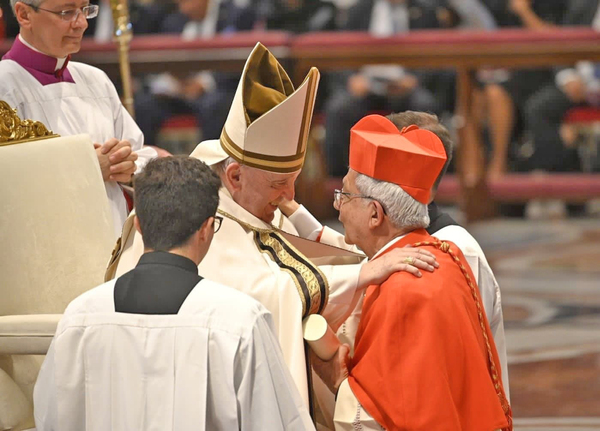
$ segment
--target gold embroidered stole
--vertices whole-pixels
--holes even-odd
[[[290,275],[297,289],[302,305],[303,319],[311,314],[318,314],[323,311],[328,301],[329,287],[328,282],[321,270],[308,259],[280,234],[280,230],[275,228],[265,229],[255,227],[220,209],[218,213],[236,222],[246,229],[252,231],[255,243],[260,251],[266,254],[284,271]]]

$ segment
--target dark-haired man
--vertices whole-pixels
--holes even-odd
[[[146,429],[177,430],[313,430],[312,422],[285,364],[275,333],[271,315],[259,302],[235,290],[205,279],[199,275],[197,266],[207,253],[215,231],[219,229],[221,218],[215,215],[219,201],[218,192],[221,183],[217,175],[201,161],[185,157],[169,157],[152,161],[134,181],[136,208],[135,226],[144,236],[145,250],[137,266],[121,277],[89,291],[74,300],[66,310],[39,375],[34,392],[35,419],[38,430],[86,430],[93,424],[93,430],[121,430]]]

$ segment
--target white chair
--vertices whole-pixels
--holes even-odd
[[[32,392],[40,365],[53,337],[60,315],[71,300],[80,294],[102,283],[104,271],[113,245],[112,221],[109,204],[92,142],[87,135],[47,138],[49,134],[40,123],[22,121],[0,101],[0,276],[0,430],[21,430],[33,427]]]

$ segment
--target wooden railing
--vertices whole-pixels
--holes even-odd
[[[546,31],[511,29],[485,32],[433,30],[413,32],[388,38],[375,38],[365,33],[323,33],[294,36],[281,32],[249,32],[216,37],[209,40],[182,41],[179,37],[161,35],[134,37],[131,46],[131,63],[133,74],[168,71],[182,73],[192,70],[209,69],[221,71],[240,71],[255,42],[260,41],[270,48],[289,70],[293,70],[294,80],[298,82],[312,65],[323,71],[356,68],[366,64],[394,63],[416,68],[451,68],[457,71],[457,111],[460,126],[459,137],[463,134],[470,120],[469,116],[475,71],[483,67],[515,68],[566,65],[582,60],[600,61],[600,33],[587,28],[563,28]],[[484,168],[477,157],[467,157],[481,152],[480,148],[472,148],[462,145],[457,152],[458,169],[461,187],[462,204],[469,220],[477,219],[487,213],[492,202],[485,182]],[[81,50],[73,59],[103,68],[113,79],[118,79],[118,55],[113,43],[97,44],[92,41],[84,41]],[[10,43],[6,41],[0,45],[0,54],[9,49]],[[467,171],[473,180],[464,182]],[[471,141],[460,139],[464,144]]]

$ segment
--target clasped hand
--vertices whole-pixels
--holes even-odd
[[[132,150],[130,142],[126,140],[119,140],[115,138],[111,138],[103,144],[93,143],[95,148],[104,181],[114,181],[126,183],[129,182],[136,169],[136,162],[138,155]]]

